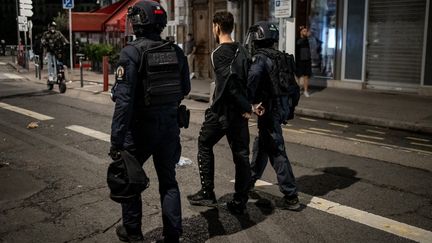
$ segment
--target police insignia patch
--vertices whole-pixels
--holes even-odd
[[[116,72],[116,79],[119,80],[123,80],[124,73],[125,71],[123,66],[118,66]]]

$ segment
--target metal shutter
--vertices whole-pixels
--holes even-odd
[[[377,81],[399,84],[421,85],[421,77],[425,18],[426,0],[369,0],[368,37],[367,62],[367,69],[366,76],[369,83]]]

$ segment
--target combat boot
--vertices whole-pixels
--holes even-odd
[[[286,194],[283,198],[276,203],[276,206],[284,210],[299,211],[301,210],[301,206],[297,195],[292,196],[288,196]]]
[[[214,207],[217,206],[217,202],[216,197],[214,191],[209,191],[202,189],[197,192],[197,193],[190,195],[186,196],[189,201],[191,205],[200,206]]]
[[[143,235],[141,234],[133,235],[129,235],[126,230],[126,228],[122,225],[118,225],[116,228],[116,234],[120,241],[134,243],[143,243],[144,241]]]
[[[246,204],[240,201],[233,199],[235,200],[228,201],[226,205],[228,210],[233,214],[235,214],[239,215],[243,214],[246,208]]]

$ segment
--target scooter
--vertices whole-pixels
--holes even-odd
[[[48,78],[47,85],[48,90],[53,90],[54,85],[57,84],[59,85],[59,92],[61,93],[65,93],[67,88],[66,85],[65,72],[63,63],[60,58],[56,58],[56,67],[55,67],[57,70],[57,79],[55,80],[49,80]]]

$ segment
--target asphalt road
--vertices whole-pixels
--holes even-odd
[[[248,203],[248,213],[241,216],[232,216],[222,206],[215,209],[190,206],[185,196],[199,190],[199,177],[196,161],[198,133],[206,104],[188,100],[187,104],[192,110],[192,122],[190,128],[182,131],[182,156],[192,159],[192,164],[178,167],[177,175],[182,195],[184,242],[404,242],[413,241],[432,242],[432,173],[430,169],[432,158],[431,137],[425,135],[329,121],[298,117],[284,128],[287,150],[298,182],[303,209],[300,213],[281,210],[273,205],[282,196],[278,190],[273,169],[268,166],[257,190],[261,199],[251,199]],[[109,136],[113,105],[107,94],[95,94],[77,89],[69,89],[64,95],[45,91],[45,87],[10,75],[13,71],[7,66],[0,64],[0,242],[118,242],[113,229],[120,219],[120,206],[108,198],[108,191],[105,181],[108,162]],[[151,160],[144,166],[151,179],[151,187],[143,193],[143,231],[148,242],[160,239],[162,231],[157,180]],[[220,204],[229,200],[233,191],[233,161],[225,138],[215,147],[216,161],[215,185]],[[256,134],[256,124],[251,120],[251,142]],[[36,122],[37,128],[26,128],[32,122]]]

